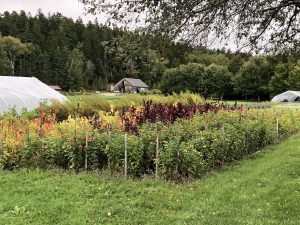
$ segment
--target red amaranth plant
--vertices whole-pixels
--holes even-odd
[[[130,107],[126,110],[123,107],[121,114],[122,120],[125,126],[125,131],[134,133],[138,133],[138,127],[144,123],[153,123],[159,121],[166,123],[172,124],[179,119],[187,119],[192,118],[195,114],[201,115],[208,112],[212,112],[216,113],[220,110],[235,110],[240,109],[239,107],[226,105],[223,103],[210,103],[198,104],[194,103],[186,104],[181,103],[173,104],[154,104],[151,100],[144,102],[143,107],[138,111],[134,106]]]

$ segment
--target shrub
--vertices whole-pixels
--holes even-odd
[[[92,135],[89,140],[89,144],[87,150],[88,168],[92,170],[97,170],[95,169],[101,170],[107,168],[108,162],[108,158],[106,154],[106,146],[108,145],[110,136],[103,133],[99,133],[97,132]]]
[[[191,142],[192,141],[187,142],[183,142],[179,139],[174,139],[164,144],[163,148],[160,154],[160,161],[159,159],[161,171],[162,176],[168,179],[173,179],[177,180],[180,178],[194,178],[202,176],[205,170],[203,157],[202,153],[196,150]]]
[[[108,143],[105,151],[107,156],[110,169],[114,171],[121,172],[124,170],[125,154],[125,135],[122,133],[114,133],[111,139]],[[128,154],[128,173],[134,175],[139,175],[141,174],[141,170],[143,151],[143,144],[137,136],[132,135],[128,135],[127,144],[128,144],[127,148]]]

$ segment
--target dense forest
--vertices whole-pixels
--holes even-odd
[[[94,89],[105,89],[108,83],[113,83],[126,76],[137,77],[141,77],[152,86],[157,86],[158,78],[149,77],[154,76],[162,75],[165,66],[175,66],[183,62],[184,54],[190,47],[185,44],[176,44],[161,37],[147,37],[134,33],[127,32],[116,28],[112,29],[97,23],[97,21],[86,24],[79,18],[74,23],[73,19],[64,17],[60,13],[45,15],[41,12],[34,16],[21,11],[20,13],[14,12],[4,12],[0,17],[0,32],[3,37],[8,36],[19,38],[22,43],[29,43],[27,51],[16,56],[14,69],[10,68],[9,63],[5,63],[5,55],[2,47],[1,58],[0,71],[2,75],[30,76],[34,76],[47,83],[56,84],[61,85],[63,89],[67,90]],[[171,60],[166,61],[167,58]]]
[[[96,90],[106,90],[109,84],[114,83],[124,77],[142,78],[151,88],[159,89],[165,93],[179,92],[184,90],[188,90],[199,93],[205,97],[228,98],[235,99],[239,98],[265,100],[276,94],[289,89],[300,90],[300,63],[298,55],[289,55],[283,53],[279,55],[252,55],[248,53],[233,52],[222,50],[210,50],[200,46],[192,46],[187,43],[177,43],[159,34],[151,35],[136,31],[127,31],[123,29],[107,27],[95,21],[86,24],[79,18],[75,21],[59,13],[45,15],[40,11],[34,16],[22,11],[18,12],[1,12],[0,17],[0,75],[33,76],[48,84],[56,84],[62,87],[65,91]]]

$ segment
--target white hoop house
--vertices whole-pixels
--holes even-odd
[[[300,102],[300,91],[287,91],[283,93],[275,96],[276,97],[273,97],[271,101],[274,102]]]
[[[15,108],[17,112],[21,112],[23,109],[32,110],[38,107],[41,102],[45,102],[50,103],[53,99],[61,102],[67,101],[67,98],[65,96],[54,90],[36,78],[34,77],[20,77],[4,76],[0,76],[0,114],[8,111],[12,108]]]

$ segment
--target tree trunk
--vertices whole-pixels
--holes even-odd
[[[12,72],[11,70],[12,73],[11,76],[14,76],[15,70],[15,62],[11,60],[10,63],[11,68]]]

